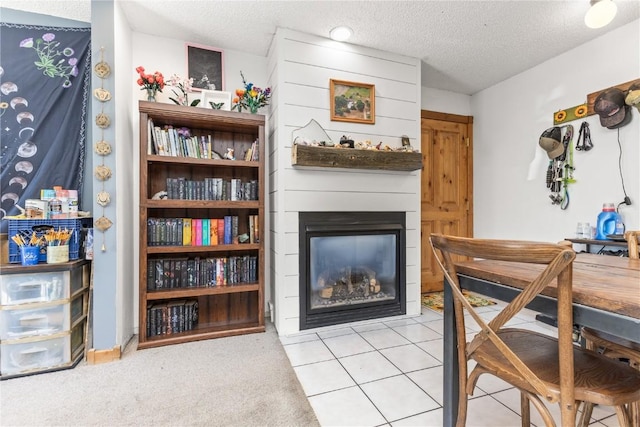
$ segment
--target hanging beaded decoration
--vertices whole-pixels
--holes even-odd
[[[101,130],[100,140],[95,144],[95,152],[102,157],[102,163],[95,168],[95,176],[101,183],[101,189],[96,196],[97,202],[102,208],[102,216],[94,221],[94,227],[101,231],[103,235],[101,249],[102,252],[106,252],[105,233],[112,225],[112,221],[105,216],[105,208],[110,202],[110,194],[105,189],[105,181],[109,180],[112,175],[111,169],[105,165],[105,157],[111,153],[111,146],[108,142],[104,140],[104,130],[110,126],[110,119],[104,112],[104,105],[111,100],[111,94],[108,90],[104,88],[104,79],[110,76],[111,72],[110,65],[103,60],[104,47],[100,47],[100,61],[95,65],[94,70],[96,74],[101,80],[101,87],[94,91],[94,95],[97,100],[101,102],[101,111],[96,117],[96,124]]]

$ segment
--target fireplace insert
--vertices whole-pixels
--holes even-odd
[[[406,259],[405,212],[299,212],[299,242],[300,330],[381,317],[406,314]]]

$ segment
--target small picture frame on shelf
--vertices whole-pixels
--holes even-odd
[[[223,55],[223,51],[216,48],[201,45],[186,43],[187,69],[188,78],[193,78],[192,91],[211,90],[216,90],[220,91],[224,89],[224,80],[223,72],[224,68]]]
[[[205,90],[201,90],[201,96],[200,100],[199,107],[203,108],[230,111],[231,109],[232,97],[230,92],[221,91]]]
[[[375,124],[375,86],[371,84],[330,79],[330,112],[332,121],[337,121],[370,124]]]

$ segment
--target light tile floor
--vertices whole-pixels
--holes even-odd
[[[316,329],[280,338],[292,365],[322,426],[442,426],[443,378],[442,366],[443,350],[443,318],[441,314],[423,307],[421,316],[377,320]],[[467,426],[507,427],[520,426],[520,396],[518,391],[495,377],[482,375],[468,406]],[[509,323],[523,325],[555,336],[556,328],[535,320],[535,312],[525,310]],[[612,427],[619,425],[612,408],[595,406],[591,426]],[[480,309],[484,318],[491,319],[502,303]],[[545,425],[536,410],[532,407],[532,423],[537,427]],[[550,408],[559,425],[557,404]]]

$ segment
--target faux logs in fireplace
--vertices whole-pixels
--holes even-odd
[[[406,259],[405,212],[299,212],[299,250],[300,330],[381,317],[406,314]]]

